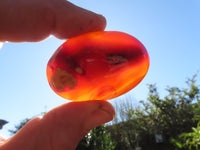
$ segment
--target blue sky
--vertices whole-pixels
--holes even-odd
[[[74,1],[70,1],[80,6],[104,15],[107,19],[107,25],[106,30],[122,31],[130,34],[134,36],[142,42],[148,50],[150,57],[150,66],[148,74],[140,84],[130,92],[124,96],[122,98],[131,95],[137,100],[145,100],[147,96],[148,92],[147,84],[156,83],[161,96],[165,96],[166,93],[164,89],[168,86],[177,86],[182,88],[186,86],[185,81],[186,79],[196,73],[200,68],[200,0],[194,0],[187,1],[179,0],[173,0],[163,1],[155,0],[151,1],[131,0],[100,0],[102,1],[88,0],[83,1],[79,0]],[[37,115],[44,111],[47,111],[59,105],[68,101],[55,94],[49,87],[46,77],[46,65],[49,59],[54,52],[64,41],[51,37],[44,41],[36,43],[5,43],[0,51],[0,67],[1,71],[0,76],[0,104],[1,108],[0,115],[0,119],[4,119],[10,122],[0,132],[0,133],[7,137],[9,137],[8,129],[13,129],[15,125],[25,118]],[[119,102],[121,98],[113,100],[110,102]]]

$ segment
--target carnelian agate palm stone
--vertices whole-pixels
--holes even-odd
[[[102,31],[96,32],[89,33],[72,38],[68,40],[58,48],[49,61],[47,67],[47,75],[48,81],[52,89],[60,96],[69,100],[75,101],[98,100],[106,100],[114,98],[123,94],[127,92],[133,88],[143,79],[147,72],[149,67],[149,57],[147,52],[145,48],[142,43],[132,36],[125,33],[113,31]]]

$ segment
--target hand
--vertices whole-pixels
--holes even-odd
[[[49,150],[53,149],[58,150],[74,150],[81,139],[93,128],[113,119],[115,113],[113,107],[108,102],[104,101],[88,101],[84,102],[74,102],[68,103],[53,109],[47,113],[41,118],[38,117],[30,121],[15,135],[9,139],[3,144],[0,146],[0,150]]]
[[[30,41],[35,42],[43,40],[51,34],[61,39],[65,39],[84,33],[92,31],[103,30],[106,25],[106,21],[104,17],[74,5],[66,0],[1,0],[0,9],[0,41],[21,42],[26,41]]]
[[[87,32],[99,30],[104,30],[106,23],[105,18],[90,11],[83,9],[72,4],[67,1],[63,0],[1,0],[0,11],[0,41],[22,42],[27,41],[40,41],[52,34],[58,38],[65,39]],[[113,119],[115,112],[113,106],[109,103],[105,101],[100,101],[73,102],[64,104],[46,113],[42,118],[38,117],[33,119],[26,124],[19,132],[9,139],[2,143],[0,143],[0,150],[48,150],[52,149],[59,150],[71,150],[75,149],[80,140],[93,128],[96,127]]]

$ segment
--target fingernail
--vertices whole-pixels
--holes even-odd
[[[105,112],[108,113],[108,116],[109,114],[112,119],[115,117],[115,111],[112,105],[105,105],[107,106],[103,105],[104,106],[100,105],[100,109]]]
[[[111,104],[106,101],[105,101],[95,100],[97,101],[93,101],[89,103],[93,104],[93,108],[94,108],[87,117],[87,119],[83,122],[87,123],[85,125],[85,129],[91,129],[100,125],[106,123],[110,121],[114,118],[115,114],[115,112],[114,108]],[[91,104],[90,108],[92,106]]]
[[[99,19],[100,21],[103,25],[102,26],[104,30],[105,28],[107,23],[106,19],[103,15],[99,14],[97,15],[99,15]]]

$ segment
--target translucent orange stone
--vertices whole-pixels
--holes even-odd
[[[89,33],[72,38],[68,40],[58,48],[49,61],[47,65],[47,75],[48,81],[52,89],[60,96],[69,100],[75,101],[98,100],[106,100],[114,98],[123,94],[127,92],[133,88],[143,79],[147,72],[149,67],[149,57],[147,52],[145,48],[142,43],[132,36],[125,33],[113,31],[102,31],[96,32]]]

